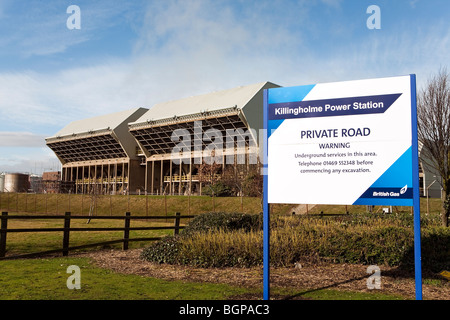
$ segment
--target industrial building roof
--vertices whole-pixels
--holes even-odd
[[[62,163],[95,160],[118,158],[135,158],[137,143],[128,130],[128,122],[136,120],[145,113],[148,109],[142,108],[135,108],[133,109],[114,113],[87,119],[75,121],[70,123],[53,136],[45,139],[47,144],[55,153]]]
[[[113,130],[117,128],[121,124],[136,120],[138,117],[148,110],[144,108],[134,108],[132,109],[108,114],[90,118],[86,119],[78,120],[72,122],[67,125],[59,131],[53,136],[45,139],[48,141],[53,138],[57,138],[67,136],[72,136],[80,134],[92,133],[104,130]]]
[[[257,131],[263,127],[263,114],[262,110],[263,102],[263,89],[274,88],[279,86],[270,82],[263,82],[254,84],[156,104],[149,109],[137,108],[86,119],[71,122],[53,136],[46,138],[46,143],[55,153],[62,163],[115,158],[133,158],[137,156],[136,149],[140,146],[146,155],[168,153],[175,144],[171,139],[171,133],[178,128],[185,128],[193,133],[193,122],[199,120],[203,121],[205,128],[215,128],[224,132],[228,129],[253,129]],[[251,132],[252,140],[257,141],[255,133]]]
[[[200,95],[161,103],[157,104],[152,107],[142,116],[134,122],[129,124],[131,128],[138,126],[145,123],[156,122],[161,123],[161,120],[174,121],[171,119],[177,119],[178,121],[191,115],[209,113],[213,113],[216,111],[234,108],[235,109],[244,110],[252,98],[263,89],[275,87],[280,87],[270,82],[263,82],[254,84]]]
[[[230,134],[228,129],[232,129],[235,135],[240,136],[242,141],[247,137],[257,144],[258,140],[257,136],[258,132],[263,126],[263,89],[271,88],[280,86],[269,82],[264,82],[206,94],[158,104],[149,109],[144,115],[134,122],[129,124],[130,133],[134,136],[147,156],[158,154],[169,154],[176,144],[172,139],[172,133],[177,129],[186,129],[193,135],[194,142],[198,140],[204,148],[206,144],[203,138],[203,133],[199,136],[196,132],[194,121],[201,121],[203,131],[212,128],[219,130],[223,135]],[[254,129],[254,131],[245,132],[247,129]]]

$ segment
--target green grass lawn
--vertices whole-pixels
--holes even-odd
[[[224,300],[250,296],[262,299],[262,283],[260,288],[248,288],[219,284],[163,280],[144,276],[119,274],[109,270],[96,267],[90,263],[89,258],[69,258],[29,259],[0,261],[0,300]],[[272,288],[273,295],[277,298],[304,298],[318,300],[386,300],[400,299],[399,297],[376,293],[355,293],[330,289],[312,290],[291,290]],[[67,268],[71,265],[77,265],[80,269],[80,281],[81,289],[68,289],[67,280],[72,274],[67,272]]]
[[[115,273],[109,270],[95,267],[90,263],[88,258],[53,258],[51,259],[32,259],[5,261],[1,261],[0,288],[0,300],[119,300],[163,300],[194,299],[198,300],[211,299],[226,299],[234,295],[240,295],[248,290],[221,284],[191,283],[179,281],[168,281],[135,275],[126,275]],[[69,265],[77,265],[81,271],[81,289],[67,289],[67,279],[72,275],[66,272]]]

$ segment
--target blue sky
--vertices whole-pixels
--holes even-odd
[[[71,121],[137,107],[149,107],[159,102],[265,81],[287,86],[400,75],[416,73],[418,89],[441,67],[449,65],[450,43],[450,1],[446,0],[278,0],[161,0],[109,1],[77,0],[0,0],[0,171],[38,173],[59,168],[59,163],[50,149],[45,146],[44,138],[54,134]],[[366,22],[370,15],[365,12],[370,5],[378,5],[381,11],[381,29],[368,30]],[[72,14],[65,12],[70,5],[78,5],[81,12],[81,29],[68,30],[66,23]]]

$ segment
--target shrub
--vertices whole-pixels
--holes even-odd
[[[358,216],[352,220],[347,217],[325,218],[304,216],[300,217],[274,217],[271,221],[271,266],[291,266],[299,260],[318,259],[331,262],[385,265],[407,267],[414,266],[414,235],[413,228],[404,226],[410,223],[403,217],[395,221],[393,217],[380,217],[369,219],[365,216]],[[204,267],[246,267],[262,265],[263,248],[261,215],[228,214],[224,213],[211,213],[197,216],[181,236],[175,237],[167,237],[145,250],[146,260],[168,263],[174,263]],[[450,268],[450,250],[448,244],[450,240],[450,228],[435,227],[422,230],[422,268],[434,272]]]
[[[450,228],[446,227],[434,227],[428,229],[422,230],[421,245],[421,257],[422,269],[425,271],[429,271],[433,273],[437,273],[443,270],[450,270]],[[413,245],[411,245],[404,255],[400,263],[400,266],[405,269],[412,270],[415,262],[414,249]]]
[[[141,254],[141,258],[148,261],[159,263],[175,264],[179,263],[178,259],[178,255],[181,245],[180,236],[167,236],[156,242],[150,246],[144,249]]]
[[[144,249],[141,254],[141,258],[148,261],[160,263],[177,264],[187,264],[199,266],[204,266],[233,265],[235,264],[226,262],[233,259],[235,250],[227,248],[227,259],[214,259],[215,250],[206,250],[203,252],[198,248],[206,248],[202,244],[200,239],[202,234],[214,232],[220,234],[220,232],[225,233],[227,237],[222,237],[222,241],[229,236],[228,232],[241,229],[244,233],[253,230],[261,230],[262,226],[262,216],[257,214],[212,212],[198,215],[192,219],[188,226],[182,231],[180,236],[168,236]],[[191,243],[196,250],[190,250],[186,243]],[[206,239],[205,244],[211,246]],[[195,245],[193,241],[197,241]]]
[[[262,216],[258,214],[232,213],[218,212],[211,212],[198,215],[194,218],[191,221],[182,232],[183,235],[221,229],[225,231],[240,230],[248,231],[253,230],[262,230]]]
[[[220,230],[196,233],[184,239],[180,249],[181,263],[201,267],[248,267],[262,264],[262,251],[261,232],[246,232],[242,230],[226,231]]]
[[[422,262],[423,268],[429,270],[433,272],[439,272],[443,270],[450,270],[450,228],[446,227],[437,227],[425,231],[422,237],[421,247],[422,249]]]

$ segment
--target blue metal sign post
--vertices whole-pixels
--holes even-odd
[[[268,110],[267,106],[268,102],[268,91],[267,88],[264,92],[264,108],[263,115],[264,127],[263,134],[265,135],[264,139],[263,154],[263,219],[263,296],[264,300],[269,300],[270,296],[270,213],[268,199],[268,159],[267,161],[268,153]]]
[[[263,299],[270,300],[270,203],[336,204],[414,206],[414,216],[415,291],[417,301],[422,298],[420,203],[416,92],[416,79],[414,74],[407,77],[397,77],[295,87],[267,89],[263,94],[264,100],[263,119],[265,136],[263,140],[263,263]],[[411,117],[411,122],[401,121],[408,113]],[[317,161],[298,161],[303,157],[313,158]],[[327,150],[327,148],[346,148],[339,150]],[[335,156],[343,157],[333,162]],[[345,193],[340,192],[345,184]],[[323,190],[324,185],[330,189]]]
[[[413,192],[414,228],[414,246],[415,268],[415,286],[416,300],[422,300],[422,281],[421,258],[421,236],[420,213],[420,196],[419,189],[420,191],[419,172],[418,149],[417,120],[416,86],[416,79],[415,75],[410,75],[411,83],[411,107],[412,147],[413,155],[412,159],[413,163]]]

